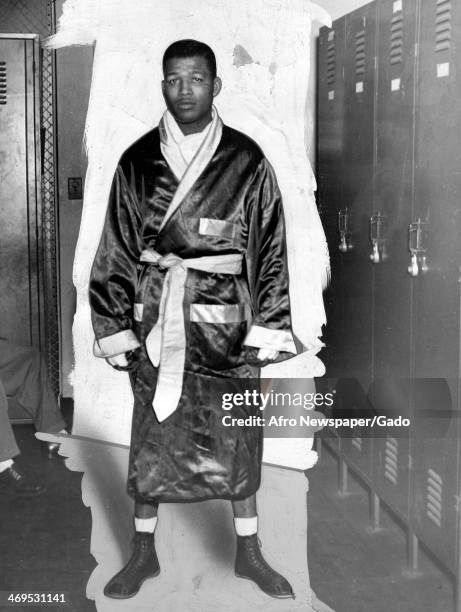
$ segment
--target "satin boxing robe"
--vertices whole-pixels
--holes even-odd
[[[91,273],[90,300],[94,332],[105,357],[133,347],[137,366],[130,374],[134,400],[127,492],[139,503],[196,501],[215,498],[239,500],[254,494],[259,487],[262,451],[262,431],[260,427],[225,427],[222,420],[226,413],[236,417],[261,416],[259,408],[253,405],[234,407],[231,413],[222,410],[221,392],[239,393],[244,389],[258,389],[259,370],[245,362],[243,352],[245,337],[252,346],[270,346],[279,351],[278,361],[290,358],[297,351],[286,352],[282,348],[292,343],[285,236],[281,197],[273,170],[258,146],[242,133],[223,125],[221,140],[211,159],[181,203],[159,232],[160,225],[179,183],[162,154],[158,127],[145,135],[124,153],[116,170],[103,232]],[[186,348],[182,391],[177,410],[160,423],[151,407],[159,373],[146,354],[145,339],[159,317],[159,302],[166,270],[139,261],[145,248],[153,249],[162,255],[172,253],[184,259],[227,254],[242,254],[243,270],[239,275],[212,273],[188,268],[183,305],[186,337]]]

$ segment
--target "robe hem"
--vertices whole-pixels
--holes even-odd
[[[238,496],[225,496],[215,495],[195,497],[190,499],[171,497],[166,498],[162,496],[155,498],[144,497],[133,494],[128,491],[128,495],[137,503],[147,504],[168,503],[194,503],[213,500],[236,501],[242,501],[255,494],[256,494],[260,487],[260,482],[257,487],[257,488],[246,494]]]

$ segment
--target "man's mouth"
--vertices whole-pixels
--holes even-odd
[[[179,108],[184,109],[192,108],[194,106],[194,102],[189,100],[178,101],[177,105]]]

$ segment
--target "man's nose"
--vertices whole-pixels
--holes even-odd
[[[183,94],[190,93],[192,92],[191,81],[190,79],[181,79],[180,84],[180,93]]]

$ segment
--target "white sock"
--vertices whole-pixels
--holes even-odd
[[[11,459],[6,459],[8,460],[0,461],[0,473],[4,471],[13,465],[13,460]]]
[[[249,536],[257,533],[258,527],[258,516],[247,518],[234,517],[234,522],[236,534],[239,536]]]
[[[135,517],[134,522],[135,520],[135,528],[137,532],[141,532],[154,533],[157,522],[157,517],[147,518],[139,518]]]

